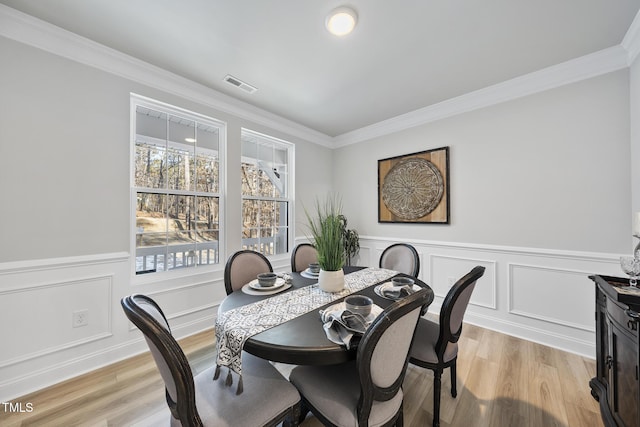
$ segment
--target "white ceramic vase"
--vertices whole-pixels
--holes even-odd
[[[344,288],[344,273],[342,269],[335,271],[326,271],[321,269],[320,271],[318,280],[319,288],[324,291],[333,293],[342,291]]]

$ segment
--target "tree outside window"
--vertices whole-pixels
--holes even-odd
[[[267,255],[274,255],[288,252],[291,232],[290,221],[291,202],[290,198],[291,164],[293,156],[293,144],[258,133],[243,129],[241,134],[242,142],[242,162],[241,166],[242,180],[242,213],[243,217],[242,242],[243,249],[251,249]]]
[[[219,263],[221,166],[220,157],[221,134],[225,131],[221,122],[148,100],[132,96],[132,106],[134,110],[133,189],[135,193],[135,222],[136,226],[135,243],[136,252],[135,273],[140,274]]]

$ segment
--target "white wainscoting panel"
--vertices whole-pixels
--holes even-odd
[[[360,254],[361,265],[375,266],[384,248],[399,241],[412,244],[420,255],[422,268],[418,277],[434,289],[435,298],[428,311],[438,313],[442,302],[451,285],[475,266],[480,264],[486,268],[484,276],[478,281],[465,315],[465,322],[589,357],[595,357],[594,283],[587,277],[592,274],[621,275],[618,261],[620,254],[576,252],[553,249],[515,247],[408,239],[400,240],[382,237],[360,235],[361,248],[370,248],[365,256]]]
[[[512,263],[509,267],[508,289],[509,313],[591,332],[595,332],[595,325],[594,321],[595,305],[594,292],[585,291],[585,279],[589,276],[590,272]]]
[[[31,287],[0,290],[0,312],[8,319],[14,319],[3,327],[3,341],[13,344],[0,346],[0,368],[74,347],[111,336],[112,332],[111,318],[112,312],[112,276],[81,279],[67,282],[56,282],[36,285]],[[77,327],[72,326],[72,314],[77,311],[86,311],[88,325]]]
[[[485,267],[485,271],[483,275],[477,282],[470,300],[469,304],[492,309],[497,310],[496,261],[459,257],[448,255],[438,255],[434,254],[429,256],[430,276],[426,282],[431,286],[437,298],[444,299],[454,283],[477,266],[481,266]]]
[[[213,327],[218,304],[225,296],[222,267],[197,271],[190,275],[169,273],[142,284],[136,283],[130,275],[130,258],[128,252],[6,263],[0,263],[0,314],[3,326],[3,343],[0,347],[0,402],[7,401],[148,350],[140,332],[128,321],[120,304],[121,297],[135,293],[146,294],[157,300],[167,315],[174,335],[179,338]],[[73,311],[86,310],[88,325],[73,328]]]

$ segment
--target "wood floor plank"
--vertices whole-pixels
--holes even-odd
[[[493,409],[496,412],[505,411],[503,416],[494,415],[496,422],[502,423],[517,419],[526,418],[528,414],[528,385],[529,373],[527,367],[530,361],[529,346],[526,341],[513,337],[505,336],[503,342],[502,356],[499,360],[500,367],[497,378],[494,399],[499,401],[499,405]]]
[[[473,334],[474,338],[461,337],[459,341],[459,350],[457,362],[456,375],[458,394],[462,390],[470,375],[472,375],[473,363],[476,357],[477,350],[480,344],[475,338],[482,339],[483,334]],[[450,423],[452,420],[460,402],[460,398],[453,398],[451,395],[450,369],[446,369],[442,376],[442,385],[440,409],[441,411],[440,420]],[[430,393],[428,399],[423,407],[432,413],[433,403],[433,393]],[[433,378],[433,373],[429,370],[430,378]]]
[[[595,360],[585,358],[474,326],[465,324],[459,346],[457,382],[459,396],[454,400],[450,394],[449,369],[444,372],[441,399],[441,427],[548,427],[552,426],[575,427],[603,427],[597,402],[591,397],[588,382],[595,372]],[[17,402],[31,402],[35,409],[32,413],[13,414],[0,412],[0,426],[5,427],[39,426],[92,427],[130,426],[161,413],[169,414],[164,399],[164,387],[150,354],[146,353],[13,400]],[[411,427],[431,426],[433,419],[433,371],[409,365],[403,388],[405,394],[404,411],[405,425]],[[195,374],[213,365],[215,351],[213,330],[209,330],[180,341]],[[320,427],[321,423],[311,415],[302,423],[302,427]]]
[[[534,362],[529,364],[529,382],[528,397],[529,405],[528,418],[530,421],[530,426],[560,427],[568,425],[567,414],[562,393],[562,389],[558,373],[556,368],[545,363]],[[546,349],[534,349],[534,354],[538,355],[544,353]],[[549,358],[543,359],[548,362]]]
[[[459,426],[475,426],[479,427],[490,426],[493,401],[495,390],[497,375],[499,371],[499,363],[494,362],[483,358],[475,357],[472,363],[471,372],[458,396],[459,401],[453,418],[449,424]]]
[[[567,418],[569,422],[569,427],[603,427],[604,425],[598,408],[596,411],[586,410],[581,406],[576,405],[569,403],[564,403],[567,411]]]
[[[554,364],[560,375],[564,401],[568,404],[576,405],[588,411],[595,412],[599,412],[599,404],[590,394],[590,389],[588,383],[591,378],[595,376],[595,369],[592,371],[588,370],[586,365],[583,362],[583,357],[573,354],[555,351],[553,354],[555,359]]]
[[[422,407],[423,402],[426,402],[428,397],[433,395],[433,376],[425,375],[425,369],[411,365],[409,365],[403,385],[403,391],[405,396],[404,401],[404,420],[407,425],[413,425],[416,420],[422,419],[425,411]]]

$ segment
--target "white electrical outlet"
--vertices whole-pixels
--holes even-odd
[[[88,309],[84,309],[82,310],[74,311],[72,314],[72,326],[75,328],[84,326],[88,325]]]

